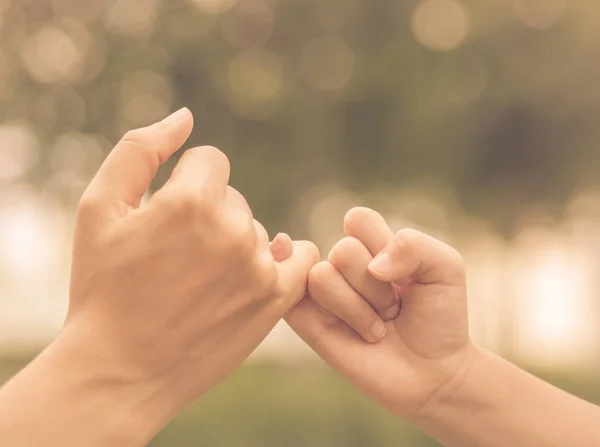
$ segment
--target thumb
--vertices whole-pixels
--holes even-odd
[[[402,309],[396,321],[396,330],[410,349],[419,356],[429,359],[439,359],[455,353],[469,341],[468,310],[466,292],[466,278],[464,262],[458,251],[434,238],[414,230],[406,229],[399,231],[369,266],[370,273],[378,280],[391,282],[406,287],[401,291]]]
[[[190,135],[193,127],[193,116],[187,108],[183,108],[161,121],[150,126],[128,132],[110,153],[85,192],[83,197],[95,204],[124,204],[128,207],[138,207],[143,196],[146,192],[160,165],[164,162],[183,145]]]
[[[286,309],[289,309],[298,303],[307,293],[307,282],[310,269],[318,262],[320,257],[318,248],[312,242],[306,241],[293,241],[293,251],[290,257],[278,263],[277,262],[278,278],[278,289],[283,302]]]
[[[465,271],[464,262],[458,251],[446,244],[430,236],[411,229],[405,229],[398,232],[387,245],[371,262],[368,267],[371,274],[379,281],[392,282],[402,287],[411,283],[428,284],[441,284],[454,286],[463,286],[465,282]]]

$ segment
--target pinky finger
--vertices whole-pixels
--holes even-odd
[[[293,242],[289,235],[285,233],[278,233],[270,244],[270,249],[274,259],[277,262],[281,262],[286,260],[292,256],[293,252]]]

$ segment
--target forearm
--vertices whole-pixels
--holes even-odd
[[[457,377],[456,382],[447,386],[446,391],[428,405],[415,424],[447,447],[503,447],[507,446],[526,447],[566,446],[591,447],[600,445],[600,408],[573,396],[531,375],[491,353],[479,351],[462,377]]]
[[[62,336],[0,390],[0,445],[27,446],[109,446],[113,447],[146,445],[168,420],[171,415],[166,402],[159,402],[157,388],[146,384],[134,384],[120,377],[114,365],[105,365],[93,358],[97,353],[92,349],[85,349],[82,344],[71,338]]]

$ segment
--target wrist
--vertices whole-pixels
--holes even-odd
[[[418,428],[447,445],[456,445],[454,441],[458,435],[462,439],[471,439],[472,443],[458,445],[485,445],[480,443],[478,439],[480,430],[481,421],[490,418],[494,418],[494,414],[509,411],[512,397],[507,394],[506,389],[502,382],[505,375],[510,374],[508,369],[512,366],[492,353],[474,345],[471,350],[462,368],[432,397],[411,422]]]
[[[68,410],[75,409],[77,414],[73,419],[94,433],[85,433],[88,445],[125,445],[130,446],[145,445],[164,427],[180,408],[165,384],[155,378],[141,377],[131,371],[131,365],[117,361],[115,356],[109,356],[101,344],[94,341],[90,334],[79,332],[70,327],[66,327],[56,340],[49,346],[39,358],[40,370],[46,371],[52,382],[47,382],[58,400],[70,404]]]
[[[478,376],[485,370],[490,367],[486,364],[490,361],[488,352],[475,345],[471,345],[468,349],[465,359],[450,379],[445,382],[428,400],[411,419],[410,422],[418,426],[425,426],[443,424],[445,418],[449,415],[455,416],[461,412],[479,406],[481,397],[476,391],[479,380]]]

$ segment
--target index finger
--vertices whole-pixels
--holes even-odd
[[[363,207],[358,207],[350,210],[346,215],[344,219],[344,230],[346,235],[360,240],[369,251],[372,256],[376,256],[380,251],[384,249],[393,238],[394,234],[389,227],[381,214],[371,209]]]
[[[215,195],[219,196],[225,193],[229,181],[230,171],[230,166],[229,161],[224,153],[212,146],[204,146],[189,149],[182,156],[177,165],[174,169],[168,182],[163,189],[175,189],[196,195],[201,195],[214,197]]]

